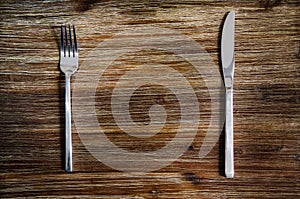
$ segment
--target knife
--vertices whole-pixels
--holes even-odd
[[[234,54],[234,37],[235,17],[235,13],[232,11],[227,14],[225,21],[222,32],[221,45],[221,57],[223,72],[225,87],[226,94],[226,98],[225,133],[225,176],[228,178],[234,178],[234,161],[233,138],[233,91],[234,69],[235,65]]]

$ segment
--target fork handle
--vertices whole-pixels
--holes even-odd
[[[69,172],[72,172],[73,168],[72,157],[72,140],[71,121],[71,106],[70,87],[70,75],[68,75],[66,74],[65,78],[66,82],[65,91],[65,170]]]
[[[225,174],[227,178],[233,178],[234,176],[234,158],[233,139],[233,89],[231,86],[230,88],[226,88],[226,117],[225,136]]]

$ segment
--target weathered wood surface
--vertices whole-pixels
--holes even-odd
[[[32,197],[36,196],[55,197],[144,198],[296,198],[300,196],[299,180],[300,176],[300,54],[300,6],[298,1],[263,0],[259,1],[132,1],[107,0],[61,1],[13,1],[5,0],[0,3],[1,14],[0,29],[0,99],[1,103],[0,130],[0,197]],[[230,10],[236,10],[236,62],[234,103],[235,131],[235,160],[236,174],[234,179],[226,179],[223,174],[224,160],[224,133],[206,158],[202,159],[197,158],[207,123],[203,124],[188,151],[176,161],[167,167],[148,174],[119,172],[110,168],[91,156],[82,143],[75,129],[73,129],[74,159],[75,172],[70,174],[63,172],[64,99],[64,78],[58,68],[59,58],[59,27],[61,23],[72,22],[76,24],[80,50],[80,64],[89,59],[89,54],[100,42],[124,30],[147,24],[173,29],[199,42],[211,56],[215,64],[219,67],[219,44],[220,28],[225,15]],[[109,110],[111,85],[97,87],[97,113],[102,119],[104,128],[111,133],[110,139],[125,149],[134,150],[139,146],[139,139],[131,141],[124,134],[118,135],[110,113],[102,115]],[[163,51],[132,53],[122,57],[119,65],[113,66],[114,70],[108,71],[107,78],[119,77],[125,68],[145,63],[145,60],[156,60],[160,64],[172,64],[180,68],[188,67],[187,63]],[[149,122],[148,107],[161,99],[159,95],[151,95],[154,91],[168,93],[168,90],[148,87],[138,91],[133,97],[132,116],[135,122]],[[171,120],[176,122],[180,114],[176,100],[170,95],[165,108],[178,111],[169,112]],[[164,134],[155,136],[159,141],[142,145],[143,150],[155,150],[163,144]],[[209,116],[210,99],[207,99],[207,93],[203,92],[198,95],[205,114]],[[163,130],[167,132],[178,127],[178,123]],[[202,80],[196,78],[195,81],[200,89],[203,85]],[[164,62],[167,57],[171,60]]]

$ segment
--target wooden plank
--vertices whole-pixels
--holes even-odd
[[[39,196],[50,197],[149,198],[295,198],[300,195],[299,183],[300,137],[299,113],[300,107],[300,61],[299,30],[300,6],[298,1],[279,1],[275,0],[253,1],[152,1],[85,0],[81,1],[1,1],[0,30],[0,99],[1,103],[0,130],[0,197],[30,197]],[[168,28],[196,41],[208,52],[214,64],[220,69],[219,53],[220,49],[219,41],[222,23],[225,15],[229,10],[236,10],[236,61],[234,101],[235,155],[236,177],[229,180],[224,177],[224,133],[210,152],[204,159],[197,158],[208,128],[211,115],[212,101],[205,83],[189,63],[173,53],[155,49],[133,52],[123,55],[105,72],[107,83],[97,86],[96,99],[97,116],[108,136],[117,146],[134,151],[152,151],[164,146],[176,133],[180,116],[179,103],[169,90],[153,85],[138,90],[132,98],[132,117],[134,121],[147,124],[150,120],[148,110],[153,104],[162,103],[167,110],[169,125],[153,139],[134,139],[120,132],[112,116],[110,103],[113,87],[127,70],[145,64],[156,66],[160,64],[172,67],[189,78],[200,104],[201,121],[197,135],[188,150],[179,158],[167,167],[147,174],[119,172],[104,164],[91,155],[82,142],[79,135],[73,125],[74,163],[75,172],[71,174],[63,172],[64,98],[64,78],[59,69],[59,50],[60,24],[70,22],[76,25],[79,43],[80,57],[79,67],[83,68],[99,44],[125,30],[132,30],[138,27],[151,27]],[[73,79],[73,85],[84,71],[79,70]]]

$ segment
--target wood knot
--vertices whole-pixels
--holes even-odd
[[[235,153],[239,154],[243,154],[243,150],[239,148],[236,148],[235,151]]]
[[[159,191],[154,189],[154,190],[151,191],[151,194],[154,195],[158,195],[159,193]]]
[[[93,5],[99,2],[103,2],[99,0],[78,0],[74,1],[76,0],[72,1],[76,3],[76,5],[75,10],[80,12],[84,12],[89,10],[92,9]]]
[[[282,0],[259,0],[258,2],[259,6],[265,8],[267,10],[269,10],[273,8],[274,7],[279,6],[282,2]]]
[[[193,151],[195,148],[193,144],[192,144],[188,147],[188,151],[189,150]]]
[[[186,172],[188,173],[184,173],[183,175],[185,179],[189,181],[193,184],[195,185],[199,185],[201,182],[200,177],[194,173],[192,172]]]
[[[296,58],[299,59],[300,59],[300,46],[299,44],[298,49],[296,53]]]

